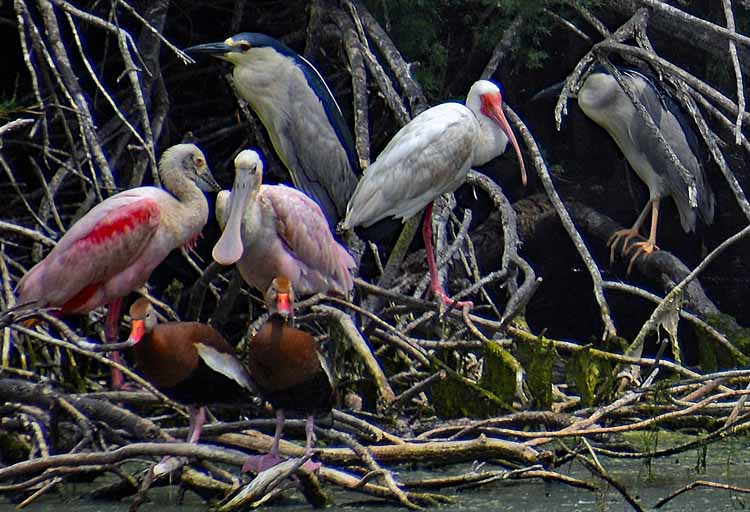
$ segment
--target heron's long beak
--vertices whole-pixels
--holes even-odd
[[[217,221],[223,231],[227,223],[229,205],[231,201],[231,192],[228,190],[223,190],[218,193],[216,197],[215,208],[215,213]]]
[[[140,342],[145,333],[145,320],[132,320],[131,325],[131,332],[127,341],[127,343],[134,345]]]
[[[522,184],[526,187],[527,181],[527,177],[523,158],[519,146],[508,122],[504,114],[502,107],[502,100],[499,94],[497,95],[485,95],[481,96],[483,105],[483,109],[486,115],[496,123],[502,129],[506,136],[513,146],[516,152],[520,164]]]
[[[199,54],[201,53],[208,54],[217,58],[225,59],[225,55],[234,51],[234,49],[225,42],[221,42],[217,43],[210,43],[193,46],[184,50],[188,53]]]
[[[289,295],[289,293],[285,292],[277,292],[276,299],[276,305],[278,314],[284,319],[286,320],[291,317],[293,313],[292,310]]]
[[[225,265],[233,264],[240,259],[244,251],[241,233],[242,218],[251,194],[251,174],[247,172],[238,172],[235,176],[235,180],[227,206],[229,211],[221,237],[212,250],[213,259],[220,264]],[[226,212],[222,215],[226,218]]]

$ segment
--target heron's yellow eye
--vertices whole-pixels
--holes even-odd
[[[202,167],[205,163],[205,161],[203,158],[199,157],[197,157],[195,161],[195,163],[198,167]]]

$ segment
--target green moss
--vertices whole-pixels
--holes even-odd
[[[613,390],[613,382],[616,363],[593,355],[590,350],[593,346],[586,346],[580,351],[572,353],[566,364],[566,374],[569,380],[573,381],[584,405],[591,406],[604,400],[608,399]],[[595,348],[614,353],[624,353],[628,345],[628,341],[624,338],[617,336],[612,336],[602,344],[596,346]]]
[[[481,377],[479,381],[479,385],[493,393],[502,399],[512,403],[515,394],[516,378],[517,372],[522,369],[520,363],[507,351],[498,344],[494,343],[484,343],[484,362]]]
[[[7,465],[11,465],[22,461],[27,460],[31,448],[21,437],[0,431],[0,463]]]
[[[608,361],[598,358],[592,356],[588,346],[587,348],[572,354],[566,366],[567,376],[575,383],[576,389],[579,393],[581,397],[582,404],[586,406],[591,406],[598,402],[601,393],[608,391],[605,385],[610,379],[614,370],[614,364]]]
[[[432,371],[446,370],[447,376],[445,380],[437,382],[431,386],[431,401],[437,415],[442,418],[479,417],[489,417],[513,410],[511,405],[490,391],[462,376],[442,362],[436,358],[432,357]]]
[[[557,358],[557,353],[552,342],[543,336],[539,336],[537,342],[533,343],[525,343],[519,344],[518,352],[520,360],[526,370],[526,377],[529,390],[535,406],[539,408],[547,409],[551,407],[552,401],[552,368],[554,360]]]
[[[724,314],[718,313],[706,317],[706,322],[724,335],[737,350],[733,352],[717,344],[703,328],[695,328],[699,340],[698,349],[698,355],[701,366],[705,371],[712,371],[737,366],[750,366],[750,329],[739,326],[734,317]]]

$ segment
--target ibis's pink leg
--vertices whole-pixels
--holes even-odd
[[[282,461],[279,455],[279,446],[283,431],[285,416],[283,409],[276,409],[276,418],[275,433],[271,448],[270,453],[260,456],[249,456],[244,463],[242,468],[242,472],[253,471],[251,472],[259,473],[278,464]]]
[[[107,343],[117,343],[119,334],[119,322],[122,303],[122,298],[114,300],[108,304],[108,309],[105,324],[105,337]],[[118,369],[113,367],[111,370],[111,382],[112,388],[116,390],[122,388],[124,379],[122,372]],[[120,363],[121,359],[118,351],[113,351],[110,356],[113,362]]]
[[[432,240],[432,221],[433,201],[426,207],[422,233],[427,255],[428,264],[431,280],[431,290],[441,301],[444,307],[450,307],[454,306],[461,308],[467,305],[472,308],[474,304],[470,301],[456,301],[450,298],[445,292],[440,282],[433,249]]]
[[[314,418],[312,415],[308,415],[306,419],[306,443],[305,454],[311,456],[312,456],[312,446],[314,423]],[[311,471],[317,471],[321,467],[321,463],[315,462],[310,458],[303,466],[305,468]]]

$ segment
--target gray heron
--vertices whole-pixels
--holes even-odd
[[[623,255],[635,251],[628,266],[628,273],[637,258],[642,254],[649,254],[658,248],[656,240],[660,203],[663,198],[671,196],[676,204],[683,230],[688,233],[695,231],[697,217],[707,224],[712,223],[714,215],[714,196],[709,186],[699,153],[700,149],[694,130],[676,102],[650,77],[632,68],[618,68],[623,79],[635,93],[665,140],[694,183],[694,195],[692,199],[689,183],[663,150],[628,95],[613,76],[598,65],[585,79],[577,94],[577,101],[584,114],[606,130],[618,146],[637,175],[648,187],[650,196],[648,202],[631,228],[616,231],[607,242],[611,249],[609,258],[613,259],[616,244],[622,239]],[[652,216],[648,239],[627,245],[633,237],[641,237],[640,230],[650,210]],[[550,94],[560,86],[552,86],[543,91],[536,97]]]
[[[313,197],[325,214],[331,228],[344,216],[347,203],[356,185],[360,170],[350,131],[328,86],[313,65],[281,42],[265,34],[245,32],[230,37],[223,42],[198,45],[185,49],[192,54],[205,53],[233,64],[233,78],[237,91],[256,113],[265,127],[277,153],[289,172],[295,186]]]

